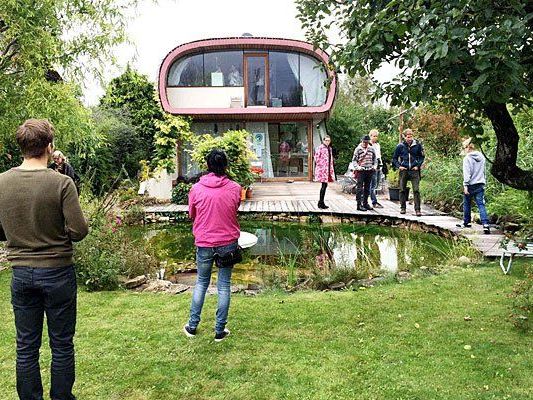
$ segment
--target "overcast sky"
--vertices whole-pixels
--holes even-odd
[[[245,32],[257,36],[280,37],[294,39],[305,40],[305,34],[296,16],[297,12],[295,2],[291,0],[160,0],[156,3],[151,0],[141,0],[136,15],[128,24],[128,34],[132,44],[121,46],[116,53],[119,65],[104,72],[104,76],[107,81],[121,73],[128,62],[138,71],[149,76],[152,81],[156,82],[160,65],[166,54],[178,45],[196,40],[217,37],[240,36]],[[88,82],[85,91],[85,102],[90,105],[96,104],[104,90],[97,82]],[[387,67],[379,74],[384,80],[392,75],[392,69]]]

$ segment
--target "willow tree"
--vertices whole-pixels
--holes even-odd
[[[499,181],[517,189],[533,190],[533,166],[527,171],[517,166],[519,134],[513,121],[512,112],[532,106],[533,90],[533,2],[529,0],[352,0],[297,0],[300,20],[307,31],[307,37],[316,44],[331,51],[332,61],[351,76],[358,74],[370,77],[384,63],[392,63],[400,69],[399,75],[392,81],[383,83],[375,82],[379,87],[375,97],[387,95],[395,105],[437,101],[447,105],[461,117],[462,124],[473,136],[481,134],[483,118],[489,118],[497,138],[497,146],[491,172]],[[344,39],[342,44],[329,43],[327,31],[338,29]]]
[[[94,0],[0,0],[0,170],[16,163],[19,156],[13,138],[16,127],[28,117],[49,118],[56,126],[58,144],[64,147],[68,146],[83,154],[99,141],[91,127],[90,114],[79,100],[80,93],[79,84],[87,74],[96,75],[111,61],[113,47],[124,40],[125,14],[134,1]]]

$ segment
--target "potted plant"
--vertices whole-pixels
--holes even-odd
[[[399,169],[390,169],[387,175],[388,188],[389,194],[389,199],[392,201],[399,201],[400,184],[399,179]],[[408,199],[409,193],[409,186],[406,189],[406,196]]]
[[[257,166],[252,166],[250,169],[251,172],[253,177],[253,181],[261,181],[262,179],[262,175],[264,171],[261,167]],[[246,196],[247,200],[252,198],[253,190],[252,186],[248,186],[246,190]]]

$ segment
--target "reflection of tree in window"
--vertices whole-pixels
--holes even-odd
[[[201,66],[194,62],[189,63],[188,67],[184,70],[180,78],[180,82],[179,86],[203,86],[202,71]]]
[[[242,86],[243,84],[243,80],[242,76],[233,63],[230,68],[230,71],[228,76],[228,80],[229,86]]]
[[[224,52],[211,52],[205,53],[204,57],[205,81],[208,86],[243,86],[242,70],[243,60],[243,51],[226,51]]]
[[[301,106],[301,95],[302,89],[299,83],[299,55],[295,53],[275,52],[269,52],[270,78],[270,101],[272,107]]]

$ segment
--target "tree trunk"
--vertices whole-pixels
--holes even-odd
[[[518,149],[519,136],[511,116],[509,113],[505,104],[492,102],[484,108],[485,114],[491,122],[497,137],[497,147],[494,162],[491,168],[491,173],[498,181],[516,189],[533,191],[533,171],[526,171],[520,168],[516,165]]]

